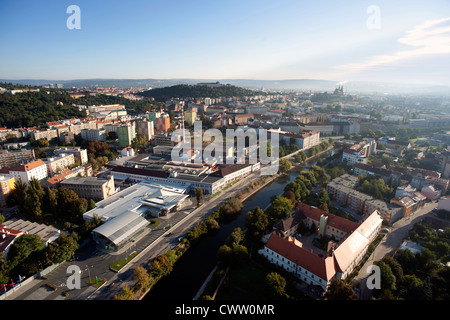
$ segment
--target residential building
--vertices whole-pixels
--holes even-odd
[[[62,148],[58,148],[54,150],[53,155],[57,156],[63,154],[72,154],[77,158],[80,160],[80,164],[83,165],[87,163],[88,163],[88,159],[87,150],[85,149],[81,149],[81,147],[73,147],[71,148],[66,147]]]
[[[333,132],[334,128],[333,123],[329,122],[310,122],[306,124],[305,123],[304,128],[307,130],[319,132],[322,136],[329,136],[333,135]]]
[[[191,108],[190,110],[184,111],[184,120],[189,126],[193,126],[195,121],[197,117],[197,111]]]
[[[7,174],[14,177],[16,181],[20,178],[24,183],[29,183],[33,177],[40,181],[47,178],[48,174],[47,165],[40,159],[37,160],[23,165],[18,165],[11,167],[7,167],[0,169],[0,173]]]
[[[374,139],[369,139],[371,140],[361,142],[350,147],[351,148],[346,148],[343,152],[342,160],[347,162],[347,164],[367,163],[370,155],[376,153],[376,143]]]
[[[143,120],[141,120],[137,121],[137,133],[145,137],[147,141],[153,140],[152,139],[154,135],[154,123],[153,121],[149,121],[145,119]]]
[[[58,155],[50,158],[45,158],[41,160],[46,164],[48,171],[48,176],[50,176],[51,177],[60,172],[64,169],[74,165],[75,163],[75,158],[73,153],[65,154],[67,153],[59,153]]]
[[[50,129],[46,130],[38,131],[33,131],[32,134],[32,138],[36,141],[40,140],[41,139],[46,139],[47,141],[51,141],[52,139],[56,139],[58,138],[58,134],[57,129]]]
[[[121,156],[123,157],[127,157],[134,156],[135,154],[134,149],[130,147],[127,147],[123,148],[120,152]]]
[[[161,114],[159,118],[158,116],[155,120],[155,129],[160,132],[168,132],[170,128],[170,118],[168,114]]]
[[[376,210],[377,210],[383,219],[389,223],[393,223],[402,216],[402,208],[385,202],[381,200],[375,199],[371,196],[363,193],[354,189],[357,185],[358,177],[346,174],[334,179],[327,184],[326,189],[331,199],[335,200],[339,205],[344,206],[360,214],[364,214],[366,215]]]
[[[299,147],[301,149],[308,149],[312,147],[320,144],[320,133],[315,131],[305,131],[296,134],[292,133],[286,133],[280,134],[281,138],[288,143],[293,143]]]
[[[367,214],[376,210],[380,213],[381,217],[388,223],[392,223],[396,221],[402,217],[404,212],[406,212],[403,207],[393,204],[388,203],[384,201],[377,199],[371,199],[366,201],[365,206],[364,214]]]
[[[117,128],[118,144],[119,147],[122,148],[130,146],[132,141],[135,137],[136,136],[135,127],[131,125],[122,125]]]
[[[255,116],[252,114],[236,114],[234,117],[234,123],[237,125],[243,125],[248,123],[248,120],[253,118]]]
[[[303,129],[300,125],[299,123],[292,121],[280,121],[278,124],[278,125],[282,131],[284,131],[292,133],[300,133]]]
[[[6,206],[7,200],[9,195],[11,191],[15,189],[15,179],[13,176],[9,175],[0,175],[0,206]]]
[[[0,168],[5,167],[9,167],[34,161],[35,159],[34,149],[21,149],[19,150],[12,150],[14,151],[6,150],[0,150]]]
[[[81,137],[83,140],[90,141],[96,140],[101,141],[106,141],[106,133],[105,129],[82,129],[81,132]]]
[[[441,190],[437,189],[432,185],[430,185],[422,187],[421,192],[427,199],[432,200],[436,200],[441,196],[442,192]]]

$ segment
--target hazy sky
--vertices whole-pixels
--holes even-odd
[[[0,79],[37,79],[60,80],[87,78],[182,78],[303,79],[396,81],[450,85],[450,0],[395,1],[251,0],[198,1],[152,0],[142,1],[132,0],[86,1],[82,0],[28,1],[0,1]],[[68,29],[67,21],[71,14],[66,12],[70,4],[80,7],[80,29]]]

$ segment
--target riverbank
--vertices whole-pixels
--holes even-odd
[[[194,301],[204,296],[205,289],[213,287],[218,283],[217,288],[213,291],[216,293],[210,298],[214,299],[220,287],[227,275],[227,272],[223,273],[218,280],[216,273],[221,271],[218,267],[218,265],[216,265],[204,282],[195,296]],[[324,154],[332,150],[335,146],[331,145],[326,149],[310,157],[306,158],[304,162],[298,163],[294,163],[292,167],[288,172],[303,168],[308,162],[310,162]],[[243,202],[255,194],[263,188],[278,178],[285,175],[287,173],[278,173],[273,175],[266,181],[249,195],[242,200]],[[290,158],[294,156],[302,150],[299,150],[282,158]],[[271,204],[268,204],[265,210]]]
[[[221,222],[218,230],[207,234],[194,244],[189,246],[185,253],[178,260],[171,273],[158,280],[146,294],[143,300],[164,300],[173,295],[172,287],[177,286],[177,299],[192,299],[216,265],[216,252],[235,227],[245,228],[245,215],[238,214],[231,221]],[[296,167],[305,167],[322,155],[332,151],[333,147],[329,146],[326,150],[307,158],[303,163],[297,164],[287,173],[265,176],[255,173],[242,179],[232,187],[217,195],[210,201],[205,201],[200,208],[206,206],[209,212],[201,215],[203,219],[192,227],[195,228],[211,215],[217,208],[234,196],[239,196],[244,207],[241,212],[248,212],[257,206],[264,207],[270,205],[270,197],[279,195],[281,190],[300,173],[295,171]],[[301,150],[297,151],[282,158],[292,157]]]

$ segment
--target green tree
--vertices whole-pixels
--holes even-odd
[[[92,199],[90,199],[88,203],[87,211],[94,210],[92,209],[96,208],[96,204],[94,200]]]
[[[148,142],[144,135],[138,133],[132,141],[131,146],[137,152],[139,152],[146,149],[148,144]]]
[[[286,217],[291,211],[293,208],[292,202],[288,199],[282,196],[279,196],[274,200],[266,211],[267,216],[268,215],[272,222],[273,222]]]
[[[197,203],[198,207],[200,205],[203,199],[203,189],[201,188],[196,188],[195,191]]]
[[[229,246],[225,244],[221,246],[220,246],[217,252],[217,258],[219,262],[220,263],[225,264],[225,265],[231,262],[233,251],[233,249]]]
[[[280,160],[279,161],[279,167],[280,172],[287,172],[291,169],[292,165],[291,161],[288,160],[284,158]]]
[[[37,179],[33,177],[30,181],[25,200],[24,207],[24,213],[29,219],[34,220],[41,221],[42,217],[42,201],[45,193],[41,185]]]
[[[65,233],[61,233],[61,234],[57,240],[49,244],[47,250],[45,254],[46,261],[48,265],[59,263],[70,260],[73,255],[79,246],[77,240],[78,238],[76,234],[69,235],[68,237]]]
[[[248,250],[245,246],[238,244],[236,245],[234,245],[232,251],[232,261],[233,265],[235,265],[239,266],[245,263],[248,259]]]
[[[226,244],[229,246],[233,248],[234,246],[239,244],[244,240],[245,236],[245,234],[240,227],[238,227],[233,230],[233,232],[227,237]]]
[[[38,235],[25,234],[19,237],[18,237],[16,241],[12,244],[8,253],[8,260],[12,269],[23,263],[33,252],[40,251],[44,248],[43,242]]]
[[[116,295],[114,295],[114,300],[130,300],[132,299],[134,295],[134,291],[129,286],[125,284],[123,288],[121,293]]]
[[[232,217],[241,212],[243,205],[240,199],[236,197],[233,197],[224,204],[223,205],[219,207],[220,216],[223,217]]]
[[[18,206],[20,211],[23,213],[25,201],[27,194],[28,187],[27,183],[23,182],[21,178],[20,177],[14,181],[14,189],[11,193],[14,199],[14,201]]]
[[[245,224],[248,229],[250,234],[255,237],[257,237],[263,232],[266,230],[269,224],[269,218],[267,214],[261,208],[257,207],[247,213],[246,218]]]
[[[168,275],[172,270],[173,266],[169,258],[165,255],[158,255],[150,264],[151,275],[155,278],[158,278],[162,276]]]
[[[140,266],[136,266],[133,273],[134,275],[134,279],[136,282],[136,288],[139,290],[145,288],[149,286],[152,280],[152,278],[148,272],[144,267]]]
[[[332,279],[329,286],[327,291],[325,294],[325,298],[328,300],[356,300],[356,294],[351,286],[341,279]]]
[[[289,296],[286,292],[286,281],[284,277],[283,277],[279,274],[275,272],[271,272],[266,275],[265,281],[270,297],[274,299],[287,299],[290,297]]]
[[[393,293],[396,289],[396,278],[391,269],[390,266],[382,261],[377,261],[376,264],[380,269],[381,283],[381,290],[389,290]]]

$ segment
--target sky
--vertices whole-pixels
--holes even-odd
[[[184,78],[207,79],[250,79],[271,80],[294,79],[316,79],[340,81],[380,81],[450,85],[450,0],[345,1],[303,0],[183,0],[112,0],[106,1],[62,0],[44,1],[0,0],[0,79],[38,79],[61,80],[101,78],[156,79]],[[67,8],[75,4],[79,9],[79,16]],[[78,21],[80,29],[67,27]]]

